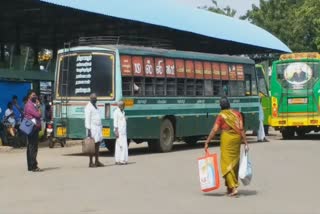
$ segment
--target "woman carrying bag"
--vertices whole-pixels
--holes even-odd
[[[221,168],[222,176],[224,177],[227,188],[227,194],[230,196],[236,196],[238,193],[237,189],[239,185],[238,178],[239,165],[240,157],[240,146],[242,142],[244,142],[246,152],[249,148],[243,128],[243,120],[240,112],[230,109],[230,104],[227,98],[223,97],[220,101],[221,112],[220,112],[210,133],[205,143],[205,149],[207,152],[209,142],[214,138],[217,132],[221,130]]]
[[[38,100],[38,98],[35,92],[31,90],[28,94],[28,100],[24,108],[24,118],[29,121],[31,121],[34,125],[33,124],[33,129],[31,133],[27,135],[27,157],[28,171],[38,172],[42,170],[38,167],[37,157],[38,149],[39,137],[38,139],[39,131],[41,128],[41,115],[40,104]]]

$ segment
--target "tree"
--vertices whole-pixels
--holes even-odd
[[[318,51],[320,47],[320,14],[316,11],[320,11],[320,0],[260,0],[260,8],[252,4],[252,9],[248,11],[246,15],[239,18],[248,20],[254,24],[263,28],[275,35],[290,47],[294,52],[309,51]]]
[[[208,7],[208,6],[199,7],[202,9],[205,9],[212,12],[228,16],[233,17],[236,15],[237,11],[233,9],[228,6],[227,6],[224,8],[220,8],[218,5],[217,1],[213,0],[212,1],[213,5]]]

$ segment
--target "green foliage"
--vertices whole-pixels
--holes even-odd
[[[252,9],[248,11],[246,15],[239,18],[243,19],[247,19],[254,24],[263,28],[275,35],[290,47],[294,52],[313,51],[319,51],[320,47],[320,0],[260,0],[260,8],[252,4]]]
[[[213,0],[212,1],[213,5],[208,7],[208,6],[201,7],[201,9],[205,9],[212,12],[228,16],[233,17],[236,15],[237,11],[233,9],[228,6],[224,8],[220,8],[218,5],[217,1]]]

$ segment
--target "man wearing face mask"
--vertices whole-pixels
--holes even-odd
[[[91,154],[89,157],[89,167],[100,167],[104,166],[99,160],[99,151],[100,143],[103,139],[102,132],[102,124],[99,110],[96,105],[97,101],[97,97],[95,93],[90,94],[90,102],[86,105],[85,110],[85,127],[87,131],[87,136],[93,138],[95,142],[95,165],[93,162],[93,157]]]
[[[42,170],[38,167],[37,157],[38,149],[38,141],[39,141],[38,137],[39,131],[41,127],[41,114],[40,105],[37,104],[37,99],[38,99],[36,94],[33,90],[28,93],[28,100],[25,106],[24,111],[24,117],[30,120],[35,123],[34,129],[32,133],[31,134],[27,136],[27,157],[28,171],[38,172]]]

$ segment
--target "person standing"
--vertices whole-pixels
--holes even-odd
[[[99,150],[100,144],[103,139],[102,132],[102,125],[101,118],[99,110],[96,105],[97,101],[97,97],[95,93],[90,94],[90,102],[86,105],[85,110],[85,127],[87,130],[87,136],[93,138],[95,143],[95,165],[93,162],[93,155],[89,155],[89,167],[103,167],[104,165],[99,160]]]
[[[259,129],[257,135],[257,141],[260,142],[270,142],[266,139],[264,127],[263,121],[264,123],[264,114],[261,102],[262,101],[260,97],[259,110]]]
[[[221,154],[221,171],[224,178],[227,189],[227,194],[230,196],[236,196],[238,193],[237,189],[239,185],[238,178],[239,165],[240,157],[240,146],[242,142],[245,144],[245,148],[246,152],[249,149],[243,125],[243,119],[240,112],[230,109],[230,104],[227,98],[223,97],[220,101],[221,112],[219,114],[210,133],[205,142],[205,151],[207,151],[209,142],[213,139],[218,131],[221,130],[221,138],[220,142]]]
[[[40,106],[37,101],[38,99],[36,94],[33,90],[28,93],[28,100],[24,108],[24,117],[29,120],[30,120],[35,123],[33,132],[31,132],[31,134],[27,136],[27,157],[28,171],[38,172],[42,170],[38,167],[38,165],[37,158],[39,138],[38,138],[40,127],[41,129],[41,113]]]
[[[128,163],[128,149],[126,124],[125,111],[124,112],[125,105],[123,101],[119,101],[118,103],[118,107],[115,109],[114,114],[114,130],[116,138],[115,155],[115,163],[118,165],[124,165]]]

